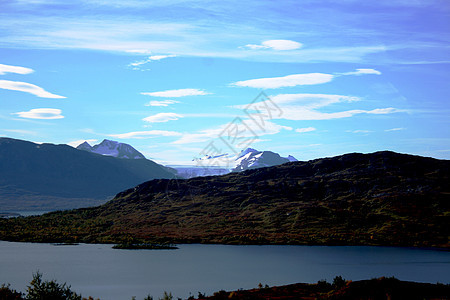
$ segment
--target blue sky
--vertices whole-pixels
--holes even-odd
[[[209,1],[23,0],[0,0],[0,136],[50,143],[76,145],[84,140],[94,144],[106,138],[131,144],[149,158],[165,164],[190,164],[193,158],[206,154],[233,153],[247,146],[261,150],[270,150],[304,160],[347,153],[386,150],[450,159],[450,103],[450,4],[447,0],[311,1]]]

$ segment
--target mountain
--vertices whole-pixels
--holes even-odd
[[[194,159],[200,164],[197,166],[179,166],[173,167],[178,171],[178,175],[183,178],[191,178],[199,176],[206,176],[223,175],[232,172],[240,172],[249,169],[253,169],[278,165],[288,162],[297,161],[297,159],[290,155],[287,157],[282,157],[278,154],[270,151],[259,151],[252,148],[248,148],[235,155],[223,154],[215,156],[211,156],[207,155],[198,159]],[[226,166],[219,167],[225,163]],[[209,165],[206,167],[201,165]]]
[[[260,151],[250,148],[248,148],[239,154],[235,160],[235,167],[231,170],[234,172],[238,172],[250,169],[254,169],[258,168],[274,166],[283,164],[288,162],[297,161],[294,157],[290,155],[286,158],[282,157],[277,153],[269,151]]]
[[[71,208],[91,205],[97,205],[104,202],[122,190],[132,187],[142,182],[157,178],[174,178],[172,171],[147,159],[120,159],[77,150],[67,145],[37,144],[31,142],[7,138],[0,138],[0,209],[5,210],[19,209],[24,210],[40,209],[45,210]]]
[[[190,166],[174,166],[168,165],[170,166],[165,166],[171,168],[175,170],[177,175],[178,176],[185,179],[202,176],[211,176],[224,175],[230,173],[230,169],[223,167],[212,167]]]
[[[93,146],[92,146],[86,141],[76,147],[76,149],[108,156],[120,158],[131,159],[145,159],[145,156],[128,144],[122,143],[105,139],[101,143]]]
[[[0,239],[13,241],[114,243],[137,241],[184,243],[293,244],[407,246],[450,248],[449,236],[450,200],[450,161],[384,151],[368,154],[355,153],[303,162],[291,162],[276,166],[256,169],[220,176],[198,177],[185,180],[177,179],[160,179],[152,180],[120,193],[111,201],[98,207],[51,213],[36,217],[0,220]]]

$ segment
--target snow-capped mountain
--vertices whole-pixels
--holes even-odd
[[[273,166],[278,165],[289,162],[296,161],[298,160],[294,157],[290,155],[287,157],[282,157],[277,153],[269,151],[259,151],[255,149],[251,148],[247,148],[240,153],[235,160],[235,166],[232,170],[232,172],[238,172],[243,171],[248,169],[252,169]]]
[[[105,139],[101,143],[93,146],[86,142],[86,141],[76,147],[77,149],[99,154],[107,156],[111,156],[119,158],[132,159],[145,159],[145,156],[128,144],[122,143]]]
[[[187,178],[201,176],[222,175],[231,172],[238,172],[250,169],[273,166],[298,160],[296,158],[290,155],[287,157],[282,157],[278,154],[270,151],[259,151],[252,148],[248,148],[235,155],[223,154],[214,156],[204,155],[206,156],[193,160],[198,162],[198,166],[179,168],[175,168],[180,176]]]
[[[208,176],[224,175],[230,173],[230,169],[225,167],[213,167],[191,166],[175,166],[169,165],[168,167],[176,170],[176,175],[182,178],[188,178]]]

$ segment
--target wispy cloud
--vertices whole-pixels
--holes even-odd
[[[134,68],[134,69],[138,70],[140,66],[151,62],[154,61],[158,61],[163,59],[172,57],[176,57],[176,55],[152,55],[154,56],[150,56],[146,59],[134,62],[129,64],[129,66]]]
[[[313,85],[327,83],[332,81],[335,77],[343,75],[361,75],[374,74],[379,75],[382,73],[373,69],[358,69],[355,71],[349,72],[336,74],[316,73],[296,74],[279,77],[263,78],[240,81],[230,84],[236,86],[257,88],[268,89],[272,89],[286,87],[291,87],[303,85]]]
[[[154,115],[141,119],[143,120],[143,121],[151,123],[160,122],[167,122],[173,120],[178,120],[178,119],[183,117],[184,116],[174,113],[159,113]]]
[[[368,130],[348,130],[347,132],[358,134],[359,133],[371,133],[374,131]]]
[[[381,75],[381,72],[377,70],[373,69],[356,69],[356,71],[341,73],[339,74],[342,75],[365,75],[370,74],[377,75]]]
[[[289,75],[281,77],[263,78],[240,81],[234,83],[231,85],[237,86],[257,88],[268,89],[272,89],[284,87],[292,87],[300,85],[313,85],[326,83],[331,81],[335,77],[331,74],[317,73],[308,73],[306,74],[299,74]]]
[[[87,142],[91,144],[91,146],[93,142],[94,143],[98,141],[97,139],[86,139],[82,140],[78,140],[69,142],[66,144],[75,148],[81,144],[85,142]]]
[[[37,109],[32,109],[28,111],[14,113],[12,114],[17,115],[22,118],[35,119],[60,119],[64,118],[64,116],[60,114],[63,112],[59,109],[49,108],[39,108]]]
[[[283,130],[293,130],[293,128],[286,126],[280,125],[268,120],[264,121],[264,128],[262,128],[256,123],[251,119],[240,119],[239,122],[233,124],[233,132],[239,133],[239,138],[254,138],[256,139],[262,136],[276,134]],[[204,130],[199,131],[194,133],[186,133],[179,139],[173,142],[173,144],[189,144],[193,143],[206,142],[212,139],[218,138],[221,136],[227,139],[227,128],[229,128],[230,123],[226,123],[219,126]]]
[[[0,80],[0,89],[4,89],[29,93],[42,98],[66,98],[66,97],[54,94],[51,93],[46,91],[42,88],[33,84],[23,82],[4,80]]]
[[[296,132],[301,133],[311,132],[316,130],[316,128],[312,127],[308,127],[306,128],[301,128],[295,129]]]
[[[205,92],[204,90],[188,88],[186,89],[182,89],[170,90],[154,92],[143,92],[140,94],[156,97],[171,97],[175,98],[188,96],[192,96],[207,95],[211,93]]]
[[[406,128],[400,127],[398,128],[394,128],[383,130],[386,132],[399,131],[406,130]]]
[[[182,133],[174,131],[155,130],[151,130],[149,131],[138,131],[119,134],[111,134],[108,136],[123,139],[142,139],[158,137],[162,136],[167,137],[180,136],[183,134]]]
[[[253,104],[252,107],[272,107],[274,102],[283,113],[276,119],[299,120],[327,120],[344,118],[348,118],[358,114],[390,114],[404,111],[394,108],[380,108],[369,110],[357,109],[333,112],[325,112],[319,111],[319,109],[338,103],[350,103],[360,101],[360,98],[352,96],[322,94],[279,94],[268,100]],[[234,108],[244,108],[248,105],[238,105]]]
[[[163,100],[159,101],[157,100],[153,100],[155,101],[151,101],[148,103],[144,105],[147,106],[162,106],[166,107],[172,104],[179,103],[180,103],[180,101],[172,100]]]
[[[0,64],[0,75],[3,75],[7,73],[12,73],[21,74],[23,75],[31,73],[35,71],[29,68],[19,66],[15,66]]]
[[[2,129],[2,131],[11,133],[15,133],[23,135],[31,135],[35,136],[39,135],[38,132],[34,131],[18,129]]]
[[[293,50],[298,49],[302,47],[302,44],[295,41],[289,40],[268,40],[266,41],[265,41],[260,44],[249,44],[245,45],[245,47],[253,50],[265,49],[269,49],[281,51],[288,50]]]

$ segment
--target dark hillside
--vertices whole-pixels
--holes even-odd
[[[172,173],[164,167],[149,160],[128,160],[109,157],[78,150],[66,145],[39,144],[7,138],[0,138],[0,209],[4,210],[10,207],[19,206],[33,201],[37,207],[48,200],[65,202],[69,199],[99,199],[104,200],[125,189],[155,178],[173,178]]]
[[[4,221],[0,235],[1,239],[16,240],[106,242],[119,242],[125,239],[138,239],[150,241],[228,243],[330,244],[337,245],[386,245],[432,247],[449,247],[450,161],[440,160],[385,151],[368,154],[350,154],[304,162],[292,162],[277,166],[212,177],[201,177],[184,180],[155,179],[120,193],[111,202],[96,208],[49,214],[41,217]],[[32,223],[38,229],[32,233],[26,230]]]

